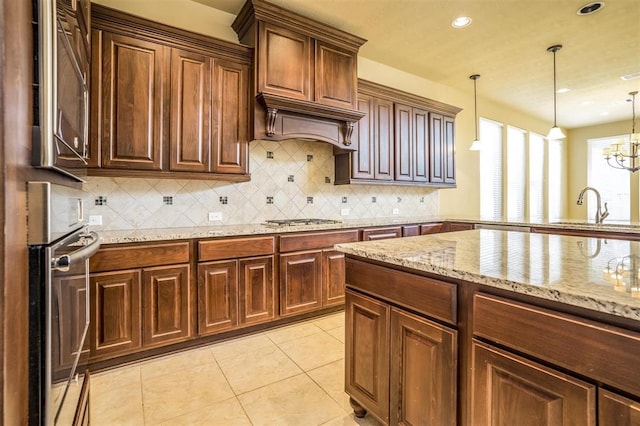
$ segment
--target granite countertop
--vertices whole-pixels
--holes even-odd
[[[486,225],[538,227],[579,230],[636,233],[640,234],[640,223],[619,223],[607,222],[597,225],[591,222],[571,220],[527,222],[487,221],[476,218],[468,218],[433,216],[419,216],[415,217],[399,217],[351,219],[336,223],[320,225],[270,226],[259,223],[236,225],[215,225],[208,227],[192,227],[122,230],[98,230],[103,244],[108,244],[205,238],[259,235],[266,234],[300,232],[319,230],[334,230],[363,227],[382,226],[388,226],[446,221],[473,223],[482,223]]]
[[[492,230],[472,230],[467,231],[336,245],[336,249],[348,254],[448,277],[507,290],[636,320],[640,320],[640,243],[631,241]],[[616,281],[616,271],[621,274],[621,278]]]

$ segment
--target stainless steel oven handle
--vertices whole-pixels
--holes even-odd
[[[64,272],[69,271],[70,266],[79,261],[83,261],[93,255],[100,247],[100,242],[99,235],[95,232],[92,231],[87,234],[83,235],[83,238],[90,238],[91,242],[79,249],[69,254],[66,254],[52,259],[52,270],[60,271]]]

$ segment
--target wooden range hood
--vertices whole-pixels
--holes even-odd
[[[253,139],[271,140],[308,139],[327,142],[334,145],[334,149],[342,152],[357,149],[357,144],[352,144],[351,137],[354,124],[366,114],[357,110],[357,56],[359,48],[366,40],[289,11],[262,0],[247,0],[232,25],[240,41],[254,48],[253,101],[252,115],[253,127]]]

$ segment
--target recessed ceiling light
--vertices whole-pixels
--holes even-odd
[[[454,28],[463,28],[468,26],[471,24],[472,20],[470,17],[462,16],[456,18],[451,22],[451,26]]]
[[[570,91],[572,89],[566,88],[559,88],[561,89],[557,89],[556,93],[560,94],[561,93],[565,93]]]
[[[577,14],[582,16],[591,14],[599,10],[604,7],[605,3],[601,1],[597,1],[595,2],[589,3],[583,6],[578,9]]]
[[[619,78],[626,81],[638,78],[640,78],[640,71],[638,72],[636,72],[624,75]]]

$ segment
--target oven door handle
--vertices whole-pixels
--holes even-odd
[[[53,270],[65,272],[69,271],[70,266],[79,261],[84,261],[93,255],[100,247],[100,239],[98,233],[91,231],[87,234],[81,237],[85,239],[89,238],[92,241],[81,248],[71,253],[63,255],[59,257],[53,258],[51,266]]]

